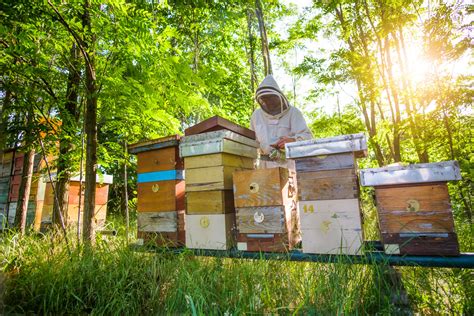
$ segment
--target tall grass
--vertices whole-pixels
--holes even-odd
[[[123,237],[104,241],[99,237],[97,245],[92,251],[75,246],[69,255],[59,237],[51,233],[44,235],[30,235],[20,239],[18,235],[11,233],[0,236],[0,258],[3,270],[7,278],[4,299],[7,313],[72,314],[103,314],[126,315],[161,314],[260,314],[264,313],[343,314],[393,314],[401,311],[393,302],[393,291],[384,275],[385,269],[379,266],[363,265],[302,263],[297,262],[196,257],[189,253],[175,255],[162,251],[151,253],[134,251],[125,244]],[[429,314],[447,313],[460,314],[473,313],[470,271],[453,269],[402,268],[402,281],[410,297],[411,307],[414,311]]]

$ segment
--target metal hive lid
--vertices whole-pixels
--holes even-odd
[[[380,186],[385,185],[408,184],[438,182],[443,182],[455,180],[461,180],[461,177],[459,165],[457,161],[447,161],[443,162],[431,163],[414,164],[406,166],[389,166],[380,168],[364,169],[360,171],[360,180],[362,186]]]
[[[365,157],[367,153],[367,143],[365,135],[362,133],[355,134],[343,135],[327,138],[315,139],[290,143],[286,144],[286,157],[291,159],[315,156],[335,154],[349,152],[354,152],[357,157]]]
[[[182,137],[180,146],[192,145],[190,144],[201,142],[208,142],[217,141],[225,139],[228,139],[238,143],[253,147],[258,148],[259,146],[258,142],[254,140],[238,134],[228,130],[220,130],[216,131]]]

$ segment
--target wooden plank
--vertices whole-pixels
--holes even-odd
[[[434,256],[459,256],[459,246],[456,233],[450,233],[442,234],[436,233],[425,233],[421,234],[406,235],[400,234],[381,234],[383,244],[386,254],[407,255]]]
[[[232,175],[234,171],[241,170],[241,168],[224,166],[217,166],[213,167],[190,169],[186,169],[186,192],[203,191],[227,190],[232,189],[233,183],[232,179]]]
[[[329,229],[310,230],[302,229],[302,244],[304,253],[331,254],[339,254],[356,255],[361,254],[361,249],[363,240],[362,237],[362,232],[359,230]]]
[[[290,199],[288,170],[284,168],[272,168],[268,169],[263,169],[243,171],[236,171],[233,178],[234,182],[234,192],[235,206],[239,208],[245,207],[266,206],[276,206],[285,204]]]
[[[204,155],[200,156],[188,157],[184,158],[185,165],[187,170],[191,169],[208,167],[217,166],[223,166],[236,167],[246,169],[253,169],[254,167],[255,160],[251,158],[245,157],[224,153],[218,153],[216,154]]]
[[[188,248],[201,249],[210,249],[223,250],[230,249],[234,244],[232,236],[232,227],[234,227],[235,221],[235,214],[230,213],[230,214],[195,215],[186,215],[186,245]]]
[[[177,146],[175,147],[171,147],[149,151],[143,152],[137,154],[137,173],[145,173],[149,172],[169,170],[176,169],[183,169],[183,162],[179,155],[179,151]]]
[[[137,183],[137,208],[138,212],[164,212],[175,211],[184,209],[184,189],[185,185],[183,181],[170,180],[172,181],[165,181],[141,183]]]
[[[361,229],[362,227],[359,203],[359,199],[343,199],[341,200],[331,200],[309,201],[301,201],[297,203],[298,207],[300,221],[302,230],[320,230],[318,229],[329,230],[330,228],[339,229]]]
[[[214,131],[225,129],[232,131],[241,135],[252,139],[256,139],[255,132],[251,130],[236,124],[230,121],[219,116],[214,116],[186,129],[185,134],[186,136],[204,133]]]
[[[155,212],[137,213],[137,221],[138,231],[143,232],[177,232],[177,227],[178,223],[177,216],[177,211],[171,212]]]
[[[318,178],[320,172],[308,172],[297,174],[298,194],[299,201],[329,200],[350,199],[358,198],[358,185],[356,176],[346,177],[348,176],[340,177],[332,177]],[[344,169],[348,171],[353,169]]]
[[[450,210],[449,195],[448,189],[446,183],[437,183],[439,184],[434,184],[402,186],[376,187],[376,201],[380,212],[389,211],[407,211],[408,208],[412,207],[416,207],[418,211],[443,211]],[[410,203],[415,205],[410,206]]]
[[[424,233],[422,232],[431,233],[449,233],[454,232],[454,223],[451,210],[442,212],[438,211],[434,212],[387,212],[383,214],[379,214],[379,227],[381,233],[392,233],[414,232]]]
[[[227,153],[240,156],[248,157],[254,159],[258,157],[257,147],[247,145],[230,140],[226,139],[220,139],[222,140],[202,141],[188,144],[180,143],[180,156],[182,157],[199,156],[218,153]]]
[[[294,248],[295,243],[288,239],[288,234],[237,234],[237,249],[242,251],[259,252],[288,252]]]
[[[134,144],[129,145],[128,148],[129,153],[136,154],[142,152],[153,150],[170,147],[175,147],[179,145],[179,141],[181,137],[178,135],[169,135],[171,136],[162,137],[157,139],[138,142]]]
[[[303,172],[319,171],[324,170],[350,169],[354,169],[356,167],[354,153],[350,152],[351,153],[346,153],[320,156],[303,158],[295,159],[295,164],[296,172],[300,173]]]
[[[211,191],[189,192],[186,193],[186,210],[188,214],[218,214],[231,213],[235,212],[233,194],[232,190],[226,190],[224,191]]]
[[[260,233],[266,234],[267,233],[286,233],[285,218],[285,206],[275,206],[273,207],[259,207],[241,208],[237,208],[236,213],[236,222],[239,233],[249,234]]]

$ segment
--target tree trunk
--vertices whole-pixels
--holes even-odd
[[[261,40],[262,48],[262,52],[264,64],[264,67],[265,75],[268,75],[273,74],[271,63],[270,55],[269,51],[268,42],[265,25],[263,12],[261,4],[261,0],[256,0],[255,5],[256,8],[255,11],[257,17],[259,28]]]
[[[124,187],[123,185],[124,193],[124,206],[126,225],[126,238],[128,244],[129,238],[129,218],[128,197],[128,182],[127,165],[128,161],[127,144],[126,139],[124,142],[124,148],[125,158],[126,158],[124,162]]]
[[[78,104],[77,104],[79,84],[81,79],[79,69],[79,51],[74,43],[71,49],[70,60],[66,97],[66,101],[64,110],[60,112],[61,122],[62,120],[61,137],[59,145],[59,153],[57,169],[57,181],[56,192],[58,196],[58,205],[55,203],[53,214],[62,213],[64,218],[67,219],[64,210],[64,206],[67,205],[68,198],[70,171],[70,165],[68,157],[68,153],[72,150],[72,143],[66,136],[75,133],[77,122],[79,118]],[[56,218],[55,223],[58,224],[58,218]]]
[[[87,94],[86,101],[85,126],[86,142],[85,194],[84,199],[83,241],[87,244],[92,244],[95,238],[95,234],[93,224],[93,219],[95,206],[96,184],[97,154],[97,97],[98,89],[96,79],[95,61],[94,57],[95,41],[95,36],[91,33],[90,0],[84,1],[84,13],[82,17],[82,21],[85,32],[83,44],[87,54],[86,67],[86,90]]]
[[[248,9],[247,12],[247,26],[249,45],[249,54],[248,59],[249,57],[250,73],[250,84],[251,92],[254,93],[256,89],[256,85],[257,79],[255,69],[255,49],[254,45],[255,43],[255,39],[252,30],[252,10]],[[255,106],[255,102],[252,102],[253,106]]]
[[[24,156],[22,173],[22,177],[19,189],[19,195],[17,207],[15,217],[15,227],[17,227],[22,235],[25,233],[26,225],[27,212],[33,172],[35,150],[31,148]],[[32,122],[29,113],[28,123]]]

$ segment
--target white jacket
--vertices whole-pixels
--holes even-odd
[[[312,135],[300,110],[292,106],[291,105],[289,111],[279,118],[269,115],[260,108],[256,109],[252,115],[250,125],[251,130],[255,131],[257,140],[260,144],[260,153],[267,156],[272,150],[271,144],[274,144],[283,136],[294,138],[298,141],[311,139]],[[262,164],[258,167],[269,168],[275,166],[282,166],[292,169],[292,166],[284,163],[277,163],[269,164],[266,162]]]

